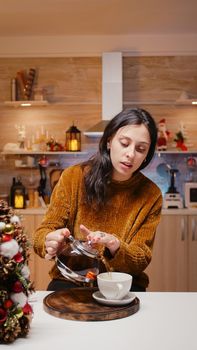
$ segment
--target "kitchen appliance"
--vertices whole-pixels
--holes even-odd
[[[123,71],[122,64],[123,66],[122,57],[122,52],[104,52],[102,55],[102,119],[101,121],[84,132],[84,135],[90,137],[101,137],[105,128],[110,120],[116,115],[122,111],[123,107]]]
[[[183,207],[183,200],[180,194],[181,193],[166,193],[164,197],[164,201],[163,206],[164,209],[182,209]]]
[[[44,201],[45,196],[45,192],[47,180],[47,176],[46,169],[48,165],[48,160],[46,156],[42,156],[39,160],[38,162],[40,174],[40,178],[39,185],[37,189],[38,193],[39,193],[39,197],[42,197]]]
[[[185,206],[188,208],[197,208],[197,182],[186,182],[185,185]]]
[[[179,209],[183,208],[183,200],[180,194],[176,189],[175,184],[175,179],[177,172],[178,174],[178,169],[173,169],[172,167],[169,171],[170,175],[170,185],[164,197],[163,207],[166,209],[170,209],[179,208]]]
[[[99,254],[96,249],[92,248],[91,244],[87,241],[81,241],[77,240],[71,235],[66,238],[61,247],[57,255],[56,259],[57,267],[62,275],[68,280],[73,282],[79,285],[88,286],[92,286],[99,272],[99,264],[100,266],[99,258]]]
[[[197,178],[196,175],[197,177],[197,159],[195,157],[191,156],[189,156],[186,160],[187,171],[186,174],[185,178],[185,182],[191,182],[189,183],[196,182]]]

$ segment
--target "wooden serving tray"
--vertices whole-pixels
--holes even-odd
[[[96,289],[90,288],[73,288],[65,290],[53,292],[49,294],[44,298],[43,303],[44,310],[48,313],[56,317],[70,320],[91,321],[97,321],[112,320],[126,317],[131,315],[135,313],[139,310],[140,302],[137,297],[130,303],[126,305],[116,306],[99,304],[92,296]]]

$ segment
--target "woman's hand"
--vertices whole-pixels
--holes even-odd
[[[114,235],[110,234],[100,231],[91,231],[86,227],[84,225],[80,225],[80,229],[83,234],[86,235],[86,238],[89,242],[90,240],[92,244],[100,243],[107,247],[110,251],[113,257],[119,248],[120,246],[120,242]]]
[[[45,241],[45,245],[47,253],[45,256],[45,259],[49,260],[53,258],[55,256],[61,245],[64,240],[64,238],[69,236],[70,235],[70,231],[66,228],[62,228],[55,231],[53,231],[48,234],[47,235]]]

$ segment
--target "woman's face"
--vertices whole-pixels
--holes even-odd
[[[151,142],[149,133],[147,128],[142,124],[140,125],[128,125],[123,127],[118,130],[114,136],[110,139],[108,143],[108,147],[110,150],[110,156],[113,168],[112,177],[115,180],[120,181],[124,181],[129,179],[132,175],[141,165],[145,159],[148,153]]]

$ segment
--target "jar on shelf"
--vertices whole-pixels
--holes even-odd
[[[66,136],[65,147],[66,151],[76,152],[77,151],[81,151],[81,131],[73,124],[66,132]]]
[[[44,89],[41,87],[37,87],[39,86],[35,87],[33,93],[34,91],[34,100],[37,101],[43,101],[44,99]]]
[[[11,80],[11,101],[16,101],[17,99],[17,92],[16,79],[14,78],[12,79]]]

